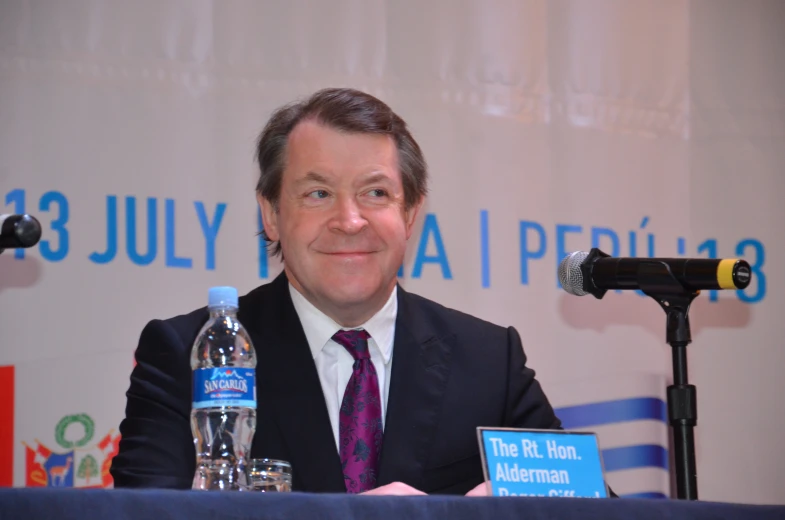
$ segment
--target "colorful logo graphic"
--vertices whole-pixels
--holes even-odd
[[[669,498],[671,488],[669,458],[670,448],[665,390],[667,383],[664,377],[657,374],[632,373],[612,375],[563,383],[549,387],[549,398],[555,403],[555,411],[566,430],[592,432],[598,436],[606,479],[610,487],[620,496],[632,498]]]
[[[120,434],[110,430],[97,444],[89,445],[95,434],[94,420],[84,413],[64,416],[55,426],[55,441],[66,452],[54,452],[37,440],[31,446],[23,442],[26,448],[26,458],[25,485],[29,487],[57,487],[100,488],[111,487],[114,482],[109,472],[112,458],[118,451]],[[77,425],[81,426],[82,434],[78,440],[69,440],[66,434],[70,426],[73,430],[80,429]]]
[[[235,371],[236,370],[226,369],[218,369],[214,370],[212,375],[211,380],[222,379],[234,378],[236,379],[243,380],[242,376]]]

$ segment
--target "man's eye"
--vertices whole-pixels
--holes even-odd
[[[327,197],[328,195],[327,191],[323,190],[314,190],[307,195],[308,197],[316,199],[323,199]]]
[[[369,190],[369,195],[373,197],[383,197],[387,196],[387,194],[386,190],[382,189],[374,189],[370,191]]]

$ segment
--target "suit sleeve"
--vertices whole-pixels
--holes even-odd
[[[507,394],[504,426],[522,428],[551,429],[561,429],[561,424],[539,383],[535,378],[535,371],[526,366],[526,358],[519,334],[513,327],[509,327],[507,331],[508,345],[508,369]]]
[[[191,377],[189,360],[190,351],[174,328],[167,322],[157,320],[149,322],[142,332],[136,354],[136,365],[132,372],[127,396],[126,415],[120,426],[121,439],[118,454],[114,457],[111,468],[115,487],[191,488],[195,466],[195,451],[190,426]]]

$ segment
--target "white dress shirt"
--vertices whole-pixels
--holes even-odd
[[[318,309],[293,287],[290,282],[289,287],[291,298],[303,328],[314,359],[321,384],[337,448],[339,451],[339,413],[346,388],[353,371],[354,360],[351,354],[341,345],[331,339],[338,330],[345,329]],[[397,285],[382,309],[356,329],[364,329],[370,336],[368,342],[370,357],[377,374],[380,389],[382,424],[384,429],[388,397],[394,336],[397,313]]]

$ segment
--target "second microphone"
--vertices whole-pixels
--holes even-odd
[[[750,265],[742,259],[706,259],[660,258],[613,258],[595,248],[591,252],[577,251],[566,256],[559,265],[559,278],[562,285],[568,293],[580,296],[602,292],[609,290],[632,290],[641,289],[642,283],[649,287],[658,282],[653,279],[642,279],[641,267],[647,264],[657,263],[665,265],[682,286],[688,290],[702,290],[743,289],[749,285],[751,277]]]

